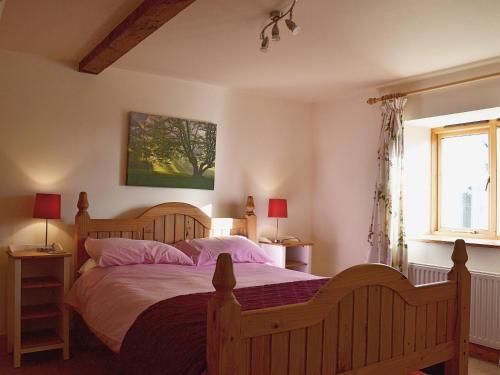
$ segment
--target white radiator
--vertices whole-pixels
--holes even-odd
[[[487,273],[471,271],[472,280],[471,293],[471,314],[470,341],[477,344],[500,350],[500,274]],[[409,265],[409,278],[412,283],[416,285],[429,283],[447,280],[447,274],[450,270],[444,267],[411,263]]]

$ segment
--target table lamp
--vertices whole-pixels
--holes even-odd
[[[276,218],[276,228],[275,243],[279,243],[278,236],[278,232],[279,218],[287,218],[287,200],[279,198],[270,198],[268,206],[268,217],[272,218]]]
[[[45,246],[38,250],[44,251],[48,251],[52,250],[52,246],[48,246],[48,219],[60,219],[61,198],[61,194],[47,194],[37,193],[35,198],[35,202],[33,214],[33,218],[38,218],[45,219],[45,224],[46,229],[45,238]]]

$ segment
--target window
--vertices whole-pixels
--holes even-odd
[[[497,229],[497,168],[497,141],[500,136],[500,123],[495,120],[486,122],[432,129],[432,232],[440,234],[461,235],[484,238],[498,238]]]

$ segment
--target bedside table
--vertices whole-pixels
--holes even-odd
[[[286,243],[287,244],[279,243],[271,243],[259,242],[261,247],[272,260],[274,265],[280,267],[299,271],[309,273],[311,272],[311,267],[312,249],[313,243],[306,242]]]
[[[37,251],[37,246],[10,246],[8,253],[7,298],[7,348],[9,353],[13,353],[14,368],[20,367],[22,354],[47,350],[62,349],[62,355],[65,360],[69,358],[69,314],[64,304],[64,296],[69,291],[71,254],[67,252],[55,253],[51,254]]]

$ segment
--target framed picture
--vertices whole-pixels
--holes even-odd
[[[200,189],[214,190],[216,145],[216,124],[200,121],[135,112],[131,112],[130,117],[128,147],[127,176],[126,185]]]

